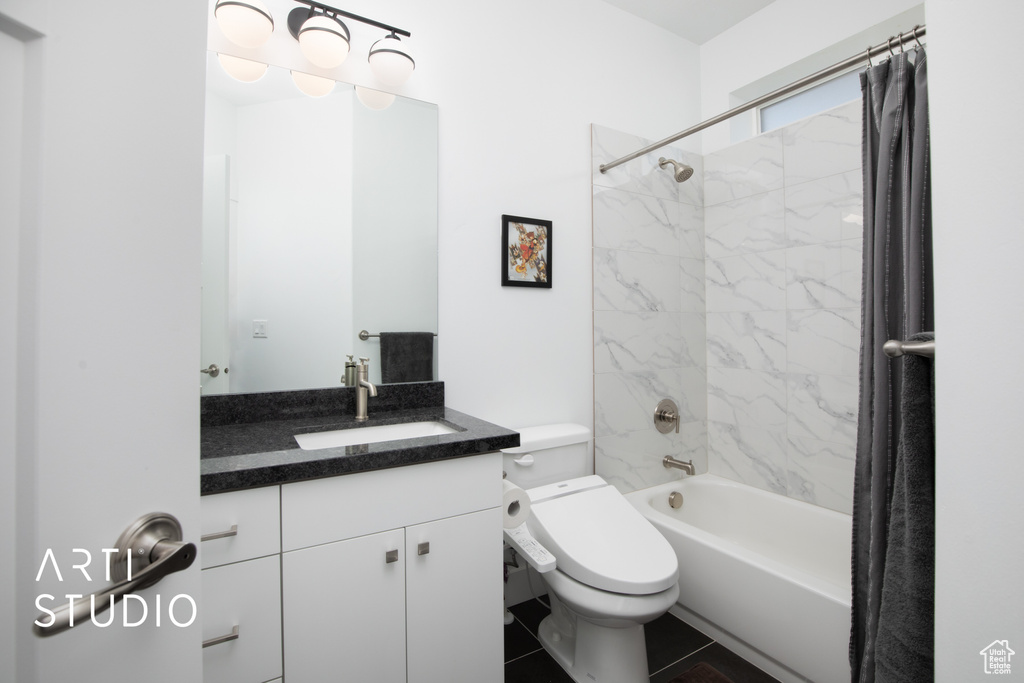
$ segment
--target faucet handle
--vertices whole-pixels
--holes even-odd
[[[371,360],[367,357],[360,357],[359,359],[362,365],[363,364],[368,364],[369,360]]]
[[[659,432],[663,433],[667,433],[674,428],[675,433],[679,434],[679,429],[680,417],[678,409],[673,400],[665,398],[660,401],[654,413],[654,423]]]

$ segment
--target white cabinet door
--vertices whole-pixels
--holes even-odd
[[[288,683],[324,683],[330,681],[372,681],[376,683],[402,683],[406,680],[405,595],[406,568],[404,528],[370,535],[284,553],[282,569],[285,676]],[[388,554],[393,551],[395,560],[390,562]]]
[[[234,626],[239,630],[236,639],[203,648],[203,683],[257,683],[282,676],[281,641],[280,555],[273,556],[207,569],[202,572],[203,642],[231,633]]]
[[[500,508],[493,508],[406,528],[408,683],[476,683],[503,680],[502,518]],[[419,555],[423,543],[429,543],[429,551]]]

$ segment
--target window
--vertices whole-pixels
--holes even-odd
[[[759,108],[759,124],[761,133],[770,131],[861,97],[860,70],[851,71],[763,107]]]

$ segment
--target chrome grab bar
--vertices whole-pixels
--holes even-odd
[[[935,357],[935,340],[921,341],[911,341],[889,340],[883,344],[883,351],[885,355],[891,358],[899,357],[908,354],[917,355],[931,358]]]
[[[33,632],[40,637],[47,637],[73,628],[76,622],[88,621],[90,616],[104,612],[126,595],[152,586],[169,574],[186,569],[193,563],[197,553],[194,543],[182,541],[181,526],[175,516],[165,513],[152,513],[139,518],[122,533],[115,545],[118,551],[116,563],[111,566],[111,575],[117,582],[106,588],[50,611],[54,615],[40,615],[33,624]],[[136,564],[141,569],[136,573],[132,572],[129,562]]]

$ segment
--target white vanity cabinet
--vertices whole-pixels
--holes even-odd
[[[502,680],[503,664],[500,453],[282,485],[282,517],[285,678],[288,683],[308,683],[333,680],[390,683],[471,683]]]
[[[204,680],[260,683],[282,677],[286,683],[320,683],[326,681],[373,681],[377,683],[471,683],[499,681],[503,678],[501,454],[485,454],[208,496],[203,500],[203,534],[226,531],[237,524],[237,535],[202,542],[204,640],[228,632],[238,622],[239,638],[204,649]],[[261,635],[254,623],[275,622],[277,630]]]

